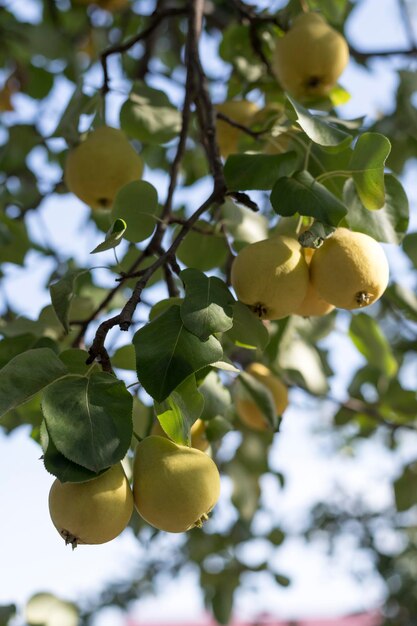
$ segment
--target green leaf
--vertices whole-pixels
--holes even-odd
[[[230,392],[228,388],[224,386],[218,375],[215,371],[211,371],[205,378],[199,389],[204,398],[204,405],[201,417],[206,420],[211,420],[217,416],[225,416],[230,410],[232,404]]]
[[[40,430],[40,438],[43,451],[43,462],[46,470],[59,479],[61,483],[70,482],[83,482],[95,478],[100,474],[106,470],[97,473],[87,469],[71,461],[59,452],[48,432],[45,421],[43,419]]]
[[[297,121],[308,137],[314,142],[322,146],[333,147],[337,147],[343,149],[350,145],[353,139],[350,135],[329,123],[320,117],[312,115],[308,110],[289,96],[287,96],[297,115]]]
[[[86,362],[89,356],[88,352],[82,349],[70,348],[60,353],[59,357],[67,368],[69,373],[74,374],[87,375],[87,372],[92,373],[95,371],[101,371],[98,363],[87,365]]]
[[[82,114],[91,114],[95,112],[100,102],[100,94],[98,90],[91,96],[84,93],[80,84],[74,91],[53,134],[54,137],[64,137],[70,145],[78,142],[79,138],[78,125],[79,127],[79,120]]]
[[[170,297],[172,298],[167,298],[160,301],[155,304],[150,311],[149,316],[149,321],[151,321],[167,310],[172,306],[177,305],[181,305],[183,301],[183,298],[177,297]]]
[[[132,243],[138,243],[149,237],[152,233],[156,225],[158,208],[158,196],[155,187],[146,181],[133,181],[122,187],[116,194],[111,214],[113,220],[122,220],[127,224],[125,233],[123,233],[125,238]]]
[[[135,371],[136,367],[135,350],[133,344],[128,344],[117,349],[111,359],[113,367],[122,369]]]
[[[181,445],[191,445],[191,438],[190,431],[191,427],[200,416],[204,406],[204,397],[198,390],[196,382],[195,375],[193,374],[183,381],[169,396],[164,402],[155,404],[156,413],[161,426],[170,439]]]
[[[173,139],[180,133],[182,120],[180,111],[172,106],[166,95],[162,92],[154,89],[142,83],[135,85],[135,90],[130,94],[129,98],[123,105],[120,112],[120,123],[122,128],[130,137],[135,138],[144,143],[159,144],[165,143]]]
[[[233,246],[235,250],[240,250],[243,243],[252,243],[266,239],[268,236],[268,220],[264,215],[254,212],[243,206],[236,204],[232,200],[228,200],[221,206],[222,222],[227,231],[234,238]]]
[[[145,390],[158,402],[165,400],[177,386],[193,373],[221,359],[223,351],[219,341],[212,336],[203,343],[185,328],[181,318],[179,306],[173,306],[154,320],[136,332],[133,339],[136,352],[136,361],[138,377]]]
[[[276,413],[274,400],[272,394],[268,388],[253,376],[245,372],[241,372],[239,378],[237,379],[238,385],[242,386],[240,393],[242,394],[242,388],[244,389],[243,394],[253,400],[259,408],[271,427],[274,431],[278,429],[280,422],[279,417]]]
[[[267,345],[269,341],[269,335],[265,326],[262,322],[247,306],[239,302],[237,302],[232,305],[233,311],[233,325],[231,329],[226,332],[227,337],[234,343],[239,346],[249,349],[258,349],[263,350]]]
[[[399,512],[405,511],[417,504],[417,462],[415,462],[405,467],[402,475],[394,481],[394,490],[396,505]]]
[[[57,449],[68,459],[94,472],[107,468],[123,458],[130,444],[132,435],[132,397],[123,383],[109,373],[94,373],[88,378],[83,376],[71,375],[50,385],[43,395],[42,408],[48,430]]]
[[[357,192],[355,184],[352,179],[347,180],[344,187],[344,201],[348,208],[346,219],[348,225],[352,230],[362,232],[381,242],[399,244],[403,239],[407,230],[409,221],[409,205],[407,196],[400,182],[393,175],[387,174],[385,178],[385,205],[376,212],[370,211],[363,205]]]
[[[238,579],[235,580],[229,576],[223,583],[215,588],[214,596],[211,601],[213,614],[218,624],[225,625],[229,624],[233,607],[234,592],[238,584]]]
[[[0,263],[12,263],[22,265],[25,259],[26,254],[31,246],[24,221],[10,218],[5,215],[0,215],[0,225],[2,228],[3,238],[3,242],[0,246]]]
[[[280,574],[274,574],[275,581],[281,586],[283,587],[287,587],[291,584],[291,580],[287,576]]]
[[[75,281],[80,275],[85,273],[89,270],[70,270],[59,280],[50,286],[50,292],[52,305],[58,319],[61,323],[67,335],[69,331],[69,313],[72,300],[74,297]]]
[[[177,252],[177,256],[180,261],[189,267],[204,271],[222,267],[228,255],[228,250],[223,233],[204,220],[198,220],[195,226],[197,230],[191,230],[185,237],[179,246]],[[175,236],[177,235],[178,231],[176,231]]]
[[[277,179],[283,176],[289,176],[295,171],[298,159],[296,152],[287,152],[289,153],[275,155],[257,154],[234,154],[228,157],[225,164],[224,172],[228,189],[233,190],[271,190]]]
[[[280,178],[273,187],[270,200],[274,209],[279,215],[286,216],[290,216],[297,213],[315,218],[321,222],[336,226],[347,213],[347,208],[342,202],[325,187],[319,183],[306,171],[302,171],[294,174],[291,178],[285,177]]]
[[[206,426],[205,433],[207,438],[209,442],[217,441],[223,438],[226,433],[232,431],[233,427],[231,422],[220,415],[217,415],[208,421]]]
[[[352,317],[349,330],[349,334],[354,344],[361,353],[368,361],[372,365],[388,377],[394,376],[398,369],[398,364],[393,354],[388,340],[375,319],[364,313],[358,313]]]
[[[180,308],[181,318],[187,330],[191,332],[204,341],[211,335],[218,332],[225,332],[233,326],[233,310],[231,305],[235,301],[225,283],[217,277],[208,277],[200,271],[193,269],[186,269],[181,272],[180,277],[184,284],[186,294]]]
[[[106,234],[105,240],[94,249],[90,254],[93,254],[111,249],[117,247],[121,243],[122,239],[127,227],[126,223],[123,219],[117,218],[113,223],[111,227]]]
[[[26,333],[15,337],[4,338],[0,343],[0,368],[4,367],[8,362],[16,356],[28,350],[33,347],[37,340],[36,336],[30,333]]]
[[[18,355],[11,360],[0,371],[0,417],[12,409],[27,401],[41,390],[49,385],[54,381],[68,374],[65,366],[52,350],[48,348],[38,348],[29,350]]]
[[[391,149],[391,145],[388,139],[384,135],[369,132],[361,135],[356,142],[350,162],[350,167],[357,191],[363,205],[370,210],[376,210],[382,208],[385,202],[384,179],[384,166]]]
[[[407,234],[402,243],[404,251],[407,255],[413,264],[416,269],[417,267],[417,232],[413,232],[408,234]]]
[[[278,359],[278,364],[281,369],[287,371],[293,380],[302,386],[307,388],[312,394],[321,395],[327,393],[329,386],[326,372],[318,351],[316,347],[307,342],[288,331],[281,341]]]
[[[8,626],[10,622],[9,621],[11,618],[15,616],[16,612],[16,606],[13,604],[9,604],[5,605],[1,605],[0,608],[0,626]]]
[[[384,301],[388,301],[400,310],[406,318],[410,319],[417,322],[417,296],[413,290],[396,283],[391,283],[384,293]]]

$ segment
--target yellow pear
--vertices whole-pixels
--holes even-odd
[[[57,479],[53,482],[49,495],[49,511],[53,523],[62,537],[75,548],[79,544],[100,544],[110,541],[120,534],[128,524],[133,511],[133,495],[122,466],[118,463],[96,478],[86,482],[74,483],[62,483]]]
[[[111,207],[117,191],[126,184],[140,178],[143,171],[143,159],[135,152],[122,130],[105,126],[101,126],[90,133],[84,141],[70,151],[65,164],[64,175],[65,182],[69,190],[93,209],[105,209]]]
[[[247,367],[245,371],[266,387],[272,394],[277,415],[280,417],[288,405],[288,390],[286,386],[269,368],[258,362],[254,362]],[[236,411],[241,421],[249,427],[255,430],[262,431],[270,430],[271,426],[259,407],[252,398],[243,394],[237,396],[235,402]]]
[[[349,51],[347,43],[343,36],[326,23],[325,19],[317,13],[308,12],[301,14],[295,18],[289,31],[281,38],[277,40],[272,64],[275,73],[282,87],[297,99],[306,99],[325,97],[336,83],[349,61]]]
[[[166,437],[150,436],[141,441],[136,448],[133,471],[133,492],[135,504],[138,512],[147,522],[156,528],[169,532],[184,532],[196,526],[201,526],[220,496],[220,477],[217,467],[210,457],[200,450],[176,444]]]
[[[191,427],[191,446],[204,452],[209,448],[210,444],[206,436],[206,422],[199,418],[194,423]],[[165,432],[161,426],[158,420],[156,420],[153,425],[151,431],[151,435],[167,437]]]
[[[338,228],[313,255],[310,267],[312,284],[322,298],[337,307],[347,309],[361,308],[371,304],[380,298],[386,289],[389,278],[389,265],[382,246],[368,235],[343,228]]]
[[[223,114],[235,122],[244,126],[249,127],[253,116],[259,111],[259,107],[255,103],[245,100],[239,101],[227,101],[221,104],[214,105],[216,111]],[[239,139],[244,131],[237,128],[225,121],[217,119],[216,124],[216,135],[221,155],[226,159],[230,154],[238,152]]]
[[[321,316],[329,314],[336,307],[322,299],[312,283],[310,278],[306,295],[303,301],[298,308],[294,310],[294,314],[304,317]],[[314,248],[303,248],[304,257],[309,266],[314,253]]]
[[[306,295],[309,278],[308,267],[301,250],[301,246],[295,238],[280,235],[248,245],[242,249],[234,260],[231,272],[231,281],[239,300],[245,304],[262,319],[274,320],[282,318],[292,313],[301,303]]]

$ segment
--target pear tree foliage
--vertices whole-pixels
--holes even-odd
[[[366,439],[384,448],[398,468],[391,478],[389,503],[378,509],[368,497],[353,501],[339,493],[313,507],[301,533],[311,541],[326,536],[331,546],[357,528],[356,541],[372,553],[373,573],[385,584],[384,625],[410,626],[417,609],[415,595],[417,454],[401,454],[405,440],[417,443],[416,350],[417,299],[413,290],[417,275],[417,234],[409,231],[410,210],[404,183],[406,173],[415,176],[417,79],[407,60],[416,49],[360,51],[345,37],[346,21],[355,19],[355,4],[346,0],[291,0],[275,14],[243,0],[186,1],[74,0],[31,0],[31,20],[10,3],[0,9],[1,56],[0,109],[3,120],[0,151],[0,278],[8,288],[0,290],[0,424],[5,435],[25,426],[37,444],[46,471],[64,483],[89,481],[123,459],[130,464],[136,443],[149,435],[157,419],[174,442],[189,444],[192,424],[202,419],[213,457],[232,493],[219,501],[232,515],[214,512],[202,528],[186,533],[183,544],[173,542],[163,568],[159,560],[160,532],[154,530],[147,557],[128,582],[115,580],[102,596],[80,610],[86,625],[105,604],[126,607],[142,593],[157,586],[157,572],[174,575],[194,563],[206,604],[221,625],[230,622],[236,592],[259,578],[284,588],[291,583],[286,572],[277,569],[272,556],[255,564],[245,558],[241,547],[258,538],[267,543],[271,555],[278,553],[289,532],[279,511],[271,511],[264,477],[274,478],[278,490],[286,490],[286,468],[274,459],[273,448],[285,435],[285,415],[275,415],[272,393],[243,371],[253,362],[260,362],[287,386],[293,411],[327,414],[328,420],[320,425],[335,451],[356,453]],[[341,227],[364,234],[383,245],[396,268],[377,303],[351,311],[330,307],[323,316],[262,319],[262,308],[239,302],[231,280],[233,260],[246,246],[277,236],[299,239],[313,255],[331,244],[333,232]],[[351,99],[349,82],[342,73],[350,53],[350,63],[362,65],[371,82],[373,58],[379,57],[396,76],[395,102],[388,112],[363,111],[363,118],[347,119],[343,107]],[[50,269],[44,285],[50,301],[34,316],[27,316],[8,293],[14,269],[28,276],[41,261]],[[80,253],[80,241],[68,241],[63,251],[45,218],[51,210],[71,213],[72,204],[84,210],[84,228],[93,234],[90,246]],[[321,65],[297,43],[297,33],[313,11],[315,28],[331,29],[331,48],[339,67],[331,65],[332,54]],[[73,157],[104,126],[117,128],[130,153],[109,143],[100,148],[100,162],[86,154],[78,170]],[[243,424],[236,411],[236,396],[242,393],[267,417],[265,430],[257,431]],[[335,390],[340,334],[360,358],[360,363]],[[379,529],[399,534],[401,548],[386,553],[380,540]],[[149,538],[150,526],[136,514],[129,523],[139,542]],[[74,196],[80,185],[95,189],[89,207]],[[253,266],[246,279],[253,284],[266,280]],[[0,621],[6,625],[15,609],[0,607]],[[293,56],[292,70],[285,63],[286,47]],[[114,177],[113,163],[123,163]],[[256,524],[261,514],[268,523]]]

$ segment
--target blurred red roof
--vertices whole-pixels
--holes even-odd
[[[275,620],[271,618],[254,620],[250,622],[240,621],[232,621],[229,626],[379,626],[381,622],[380,616],[375,613],[368,613],[364,614],[358,614],[337,618],[310,619],[290,620]],[[186,622],[182,621],[162,622],[132,621],[128,621],[127,626],[216,626],[216,622],[204,618],[200,621]]]

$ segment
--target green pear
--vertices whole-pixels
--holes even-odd
[[[143,170],[143,159],[135,152],[122,130],[105,126],[101,126],[90,133],[85,140],[69,152],[65,165],[64,174],[65,182],[69,190],[93,209],[104,209],[111,208],[115,196],[118,190],[125,185],[141,177]]]
[[[120,534],[128,524],[133,511],[133,498],[130,486],[121,464],[118,463],[96,478],[86,482],[74,483],[62,483],[57,479],[53,482],[49,495],[49,509],[52,521],[60,534],[74,548],[79,544],[100,544],[110,541]]]
[[[343,36],[330,26],[326,22],[322,16],[316,13],[308,12],[296,17],[289,31],[281,38],[277,40],[272,65],[275,73],[282,87],[297,99],[303,100],[323,97],[327,95],[334,86],[345,68],[349,60],[349,51],[347,43]]]
[[[216,465],[208,455],[198,449],[176,444],[168,438],[159,436],[149,436],[139,443],[136,449],[133,471],[133,494],[137,511],[149,524],[161,530],[177,533],[186,531],[196,526],[201,526],[220,496],[220,476]]]

